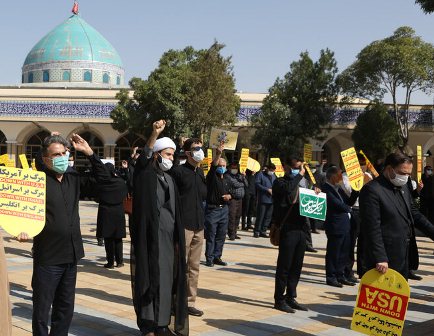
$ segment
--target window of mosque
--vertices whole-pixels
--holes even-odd
[[[7,139],[5,135],[1,130],[0,132],[0,155],[7,154],[7,146],[6,141]]]
[[[104,83],[108,84],[110,80],[109,74],[108,73],[104,73],[103,76],[103,83]]]
[[[120,85],[121,83],[121,78],[118,74],[116,81],[116,85]]]
[[[128,160],[131,154],[132,148],[137,147],[142,148],[146,145],[146,140],[142,137],[132,133],[127,133],[127,134],[118,139],[116,142],[115,152],[114,156],[117,167],[121,165],[121,160]]]
[[[64,71],[62,76],[62,80],[65,81],[70,81],[71,77],[71,75],[70,71]]]
[[[31,162],[37,155],[42,147],[43,140],[48,136],[51,135],[46,131],[40,131],[39,133],[35,134],[31,137],[29,139],[25,147],[25,152],[27,160]]]
[[[83,76],[84,81],[89,82],[93,81],[92,80],[92,75],[91,71],[85,71],[84,74],[84,78]]]
[[[32,72],[31,71],[28,75],[28,83],[33,83],[34,79],[34,76]]]
[[[43,82],[49,82],[50,78],[50,75],[48,70],[44,70],[46,71],[43,71]]]

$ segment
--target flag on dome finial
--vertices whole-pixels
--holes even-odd
[[[74,3],[72,10],[72,13],[76,15],[78,15],[79,11],[79,6],[77,1],[75,0]]]

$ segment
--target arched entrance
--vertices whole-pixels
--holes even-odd
[[[29,138],[25,146],[25,152],[27,160],[30,162],[35,158],[40,151],[42,147],[43,142],[46,137],[50,135],[51,134],[44,130],[35,134]]]
[[[7,154],[7,142],[6,144],[7,139],[4,133],[0,130],[0,155]]]
[[[116,167],[120,165],[121,160],[128,160],[131,154],[132,148],[136,147],[143,148],[146,143],[145,139],[135,134],[128,133],[116,140],[116,144],[114,156],[116,164]]]

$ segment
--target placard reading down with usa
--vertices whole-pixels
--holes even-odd
[[[7,233],[16,236],[22,232],[26,232],[31,237],[33,237],[41,232],[44,227],[45,223],[46,195],[46,176],[44,172],[5,167],[0,167],[0,224]]]
[[[361,280],[358,294],[351,325],[351,329],[367,335],[375,335],[398,336],[402,335],[410,294],[410,288],[407,282],[403,276],[394,270],[390,269],[384,274],[379,273],[376,269],[372,269],[365,274]]]
[[[325,220],[327,211],[327,199],[325,193],[321,193],[317,194],[312,190],[304,188],[299,188],[299,207],[300,215],[303,216],[320,220]]]

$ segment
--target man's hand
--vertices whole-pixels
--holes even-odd
[[[272,195],[272,189],[271,188],[266,191],[271,195]]]
[[[376,270],[383,274],[385,274],[387,272],[388,268],[388,262],[381,262],[376,264]]]
[[[302,164],[300,168],[299,174],[303,176],[304,176],[306,172],[305,165],[306,164]]]
[[[417,188],[417,193],[420,193],[423,188],[424,188],[424,184],[423,184],[422,180],[418,183]]]
[[[321,189],[317,187],[314,187],[314,192],[318,195],[320,192],[321,194]]]
[[[128,162],[126,160],[122,160],[121,165],[121,167],[125,169],[128,168]]]
[[[230,194],[226,194],[222,196],[223,200],[226,202],[232,199],[231,195]]]
[[[223,140],[218,147],[216,149],[216,155],[222,155],[223,152],[225,147]]]
[[[81,152],[87,156],[89,156],[93,154],[93,150],[90,147],[86,140],[85,140],[77,134],[74,133],[71,138],[70,140],[75,150]]]
[[[166,125],[166,121],[164,120],[159,120],[153,123],[153,133],[157,135],[157,137],[163,132]]]
[[[30,239],[29,235],[25,232],[22,232],[16,237],[17,241],[21,242],[25,242],[29,240]]]

